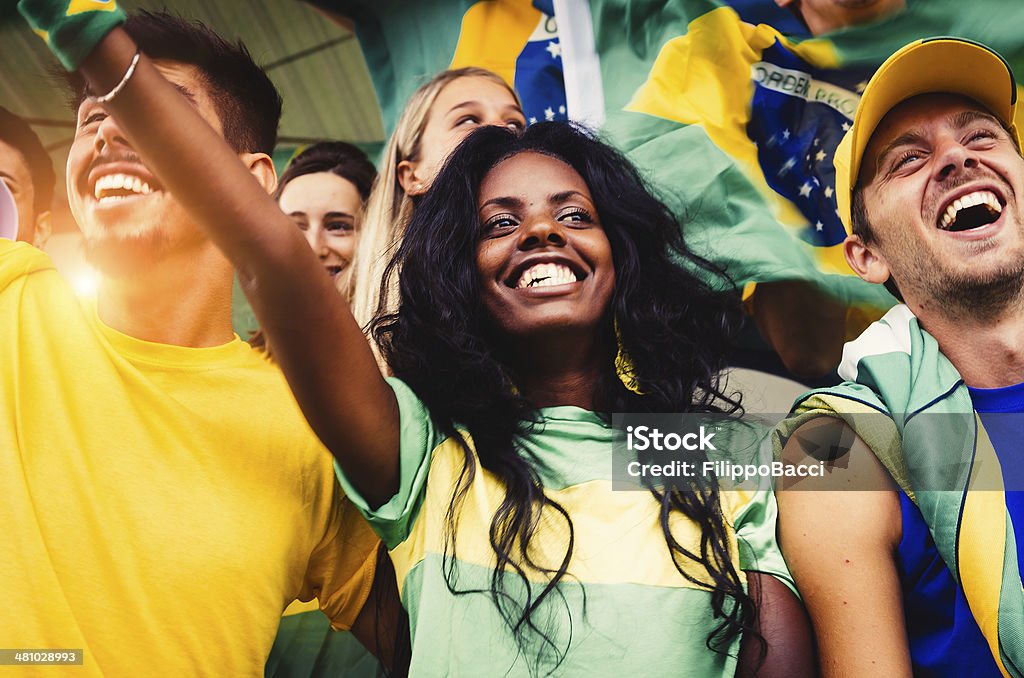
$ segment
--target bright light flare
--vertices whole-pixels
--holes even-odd
[[[75,292],[79,297],[88,298],[92,298],[96,296],[100,282],[98,274],[90,268],[76,274],[73,279],[72,286]]]

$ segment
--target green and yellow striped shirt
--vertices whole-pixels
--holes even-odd
[[[533,618],[566,655],[556,670],[553,664],[542,665],[540,672],[560,675],[730,676],[735,673],[738,640],[726,655],[708,650],[706,643],[715,621],[708,591],[686,580],[674,566],[658,518],[659,505],[647,491],[612,491],[612,427],[593,412],[569,406],[541,409],[543,425],[520,442],[539,462],[538,470],[548,496],[569,511],[575,530],[575,545],[565,581]],[[452,595],[443,571],[448,507],[465,459],[460,445],[435,427],[425,406],[401,380],[388,379],[399,401],[401,416],[400,489],[388,502],[373,511],[339,471],[340,483],[391,551],[403,602],[410,616],[413,651],[411,675],[447,676],[528,675],[538,652],[521,652],[487,591],[495,560],[489,541],[489,526],[506,490],[495,476],[477,466],[475,477],[458,509],[454,585],[457,591],[483,591],[466,595]],[[730,549],[737,569],[770,573],[793,587],[775,538],[776,507],[771,492],[722,491],[722,511],[729,524]],[[564,519],[544,516],[530,545],[533,560],[555,567],[561,562],[569,536]],[[686,547],[699,551],[700,528],[682,515],[672,514],[672,534]],[[690,562],[686,570],[701,582],[710,579],[702,565]],[[509,572],[506,581],[507,591],[524,593],[518,576]],[[540,575],[531,575],[536,594],[546,582]]]

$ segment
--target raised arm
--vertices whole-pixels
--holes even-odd
[[[329,448],[352,483],[371,504],[381,504],[398,489],[399,414],[395,397],[380,374],[364,336],[298,230],[281,211],[223,139],[144,56],[132,76],[112,101],[104,104],[143,161],[233,263],[245,291],[305,416],[324,444]],[[128,33],[116,27],[85,53],[79,67],[92,92],[106,93],[121,81],[137,49]],[[20,7],[30,13],[63,17],[68,0],[23,0]]]
[[[912,673],[895,552],[901,537],[901,512],[898,495],[889,476],[865,443],[846,429],[844,438],[855,440],[845,459],[838,460],[824,479],[803,479],[792,489],[777,491],[779,510],[778,530],[781,548],[813,621],[823,676],[849,676],[872,675],[910,678]],[[807,458],[798,440],[815,421],[800,428],[787,444],[783,454],[787,462],[817,464],[817,460]],[[843,426],[831,426],[837,433]]]

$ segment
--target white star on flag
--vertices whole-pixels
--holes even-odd
[[[810,197],[812,187],[809,182],[805,181],[801,187],[799,188],[799,192],[800,196],[805,197]]]
[[[551,54],[552,58],[561,58],[561,48],[560,43],[552,42],[548,43],[547,47],[545,49]]]
[[[790,170],[794,168],[796,163],[794,158],[789,158],[783,165],[778,173],[779,177],[785,174]]]
[[[815,156],[816,160],[820,162],[821,161],[825,159],[826,155],[825,151],[819,150],[817,154]]]
[[[788,140],[790,138],[791,134],[790,130],[788,128],[783,130],[783,136],[784,140]]]
[[[850,125],[848,122],[844,122],[842,126],[843,131],[849,131],[850,127]]]
[[[553,111],[550,106],[544,110],[545,119],[548,121],[553,121],[555,114],[554,109]]]
[[[564,114],[566,113],[566,109],[564,105],[560,105],[558,110],[559,114]]]
[[[815,223],[815,227],[816,231],[821,232],[823,229],[823,224],[820,220]]]
[[[833,187],[828,186],[824,189],[824,193],[826,197],[827,198],[831,198],[834,192],[832,188]]]
[[[529,119],[529,124],[533,124],[537,122],[537,118],[531,116]]]

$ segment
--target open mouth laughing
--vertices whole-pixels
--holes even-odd
[[[940,211],[937,226],[941,230],[951,232],[960,232],[974,230],[991,224],[998,220],[1002,213],[1006,203],[1005,199],[994,190],[986,188],[960,195],[947,203],[944,209]]]
[[[93,187],[94,196],[99,204],[104,204],[120,201],[133,197],[151,194],[153,190],[149,183],[136,176],[118,173],[100,176],[96,181]]]
[[[87,178],[87,192],[95,200],[95,204],[102,207],[115,206],[161,192],[162,187],[152,174],[136,160],[125,157],[101,159],[94,162]]]
[[[585,279],[587,275],[580,267],[566,260],[554,260],[549,259],[541,261],[528,261],[519,265],[504,282],[508,287],[519,290],[572,285]]]

